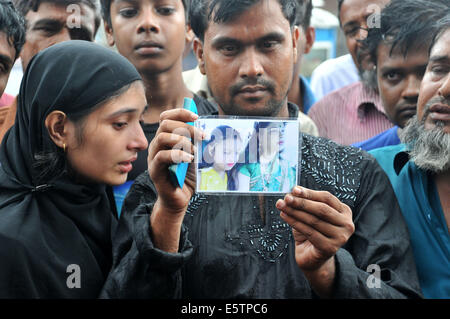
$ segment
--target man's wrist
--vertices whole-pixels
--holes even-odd
[[[302,270],[309,282],[314,291],[322,298],[327,298],[331,297],[336,272],[335,257],[333,256],[323,263],[324,264],[318,268],[313,270]]]

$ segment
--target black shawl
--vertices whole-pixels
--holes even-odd
[[[54,110],[60,110],[68,115],[89,110],[118,90],[141,78],[131,63],[113,51],[85,41],[68,41],[53,46],[41,52],[33,58],[24,75],[18,98],[18,107],[15,125],[5,135],[0,151],[0,298],[93,298],[99,295],[110,269],[112,260],[111,239],[117,221],[111,209],[104,185],[82,185],[74,183],[65,172],[52,179],[37,183],[38,172],[33,168],[36,154],[50,150],[53,144],[44,125],[45,117]]]

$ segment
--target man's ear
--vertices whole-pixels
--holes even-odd
[[[304,54],[308,54],[311,50],[314,44],[316,36],[314,27],[308,27],[308,28],[305,33],[306,39],[305,47],[304,50]]]
[[[114,35],[113,34],[113,30],[111,26],[106,22],[108,21],[104,21],[104,28],[106,40],[109,46],[111,46],[111,47],[115,45]]]
[[[45,122],[45,126],[47,129],[50,137],[57,147],[65,149],[69,142],[69,130],[71,130],[72,123],[69,120],[67,116],[64,112],[58,111],[53,111],[46,117]]]
[[[203,47],[203,44],[196,36],[193,41],[193,50],[197,58],[198,64],[200,71],[203,75],[206,75],[205,63]]]
[[[297,61],[298,54],[297,52],[297,48],[298,42],[300,35],[300,31],[298,26],[294,26],[292,33],[292,41],[294,58],[293,62]]]

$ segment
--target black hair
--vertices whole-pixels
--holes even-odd
[[[298,4],[297,13],[297,20],[296,25],[298,26],[302,26],[305,32],[310,27],[311,23],[312,11],[313,7],[312,0],[297,0]]]
[[[397,47],[406,58],[410,49],[428,49],[435,33],[436,27],[435,22],[444,16],[450,8],[450,5],[444,0],[393,0],[382,10],[380,18],[381,24],[380,28],[369,28],[367,37],[361,41],[364,50],[369,53],[372,62],[376,65],[378,48],[381,43],[391,45],[390,54],[392,54]]]
[[[13,0],[16,8],[17,8],[24,18],[30,10],[35,12],[38,11],[39,7],[41,3],[52,3],[59,6],[65,5],[76,4],[85,4],[94,10],[95,16],[95,30],[94,35],[98,29],[100,25],[101,19],[99,12],[100,8],[99,4],[99,0]]]
[[[114,0],[100,0],[101,4],[101,6],[102,16],[105,22],[110,26],[111,26],[111,5]],[[189,7],[192,0],[181,0],[185,10],[186,19],[186,23],[189,23],[188,14]]]
[[[338,4],[338,18],[340,25],[342,25],[341,23],[341,19],[340,17],[342,5],[344,1],[345,0],[337,0]]]
[[[15,58],[16,60],[20,53],[25,42],[25,37],[26,31],[24,18],[21,15],[15,8],[11,1],[0,0],[0,31],[5,33],[9,44],[15,48]]]
[[[263,0],[191,0],[191,4],[189,10],[189,18],[192,29],[197,37],[202,41],[204,40],[204,34],[208,26],[208,24],[212,18],[214,23],[225,23],[231,21],[254,5]],[[284,15],[289,22],[291,27],[295,26],[297,20],[298,4],[298,0],[278,0]]]

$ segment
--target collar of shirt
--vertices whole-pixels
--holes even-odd
[[[299,76],[300,78],[300,91],[302,96],[303,106],[303,110],[305,114],[307,114],[309,110],[314,104],[317,100],[312,90],[307,81],[303,76]]]
[[[385,115],[384,107],[383,109],[381,98],[377,92],[364,86],[362,82],[360,81],[354,84],[353,83],[354,89],[350,92],[354,92],[353,100],[355,101],[358,106],[357,110],[358,118],[362,119],[373,110],[375,110]]]

